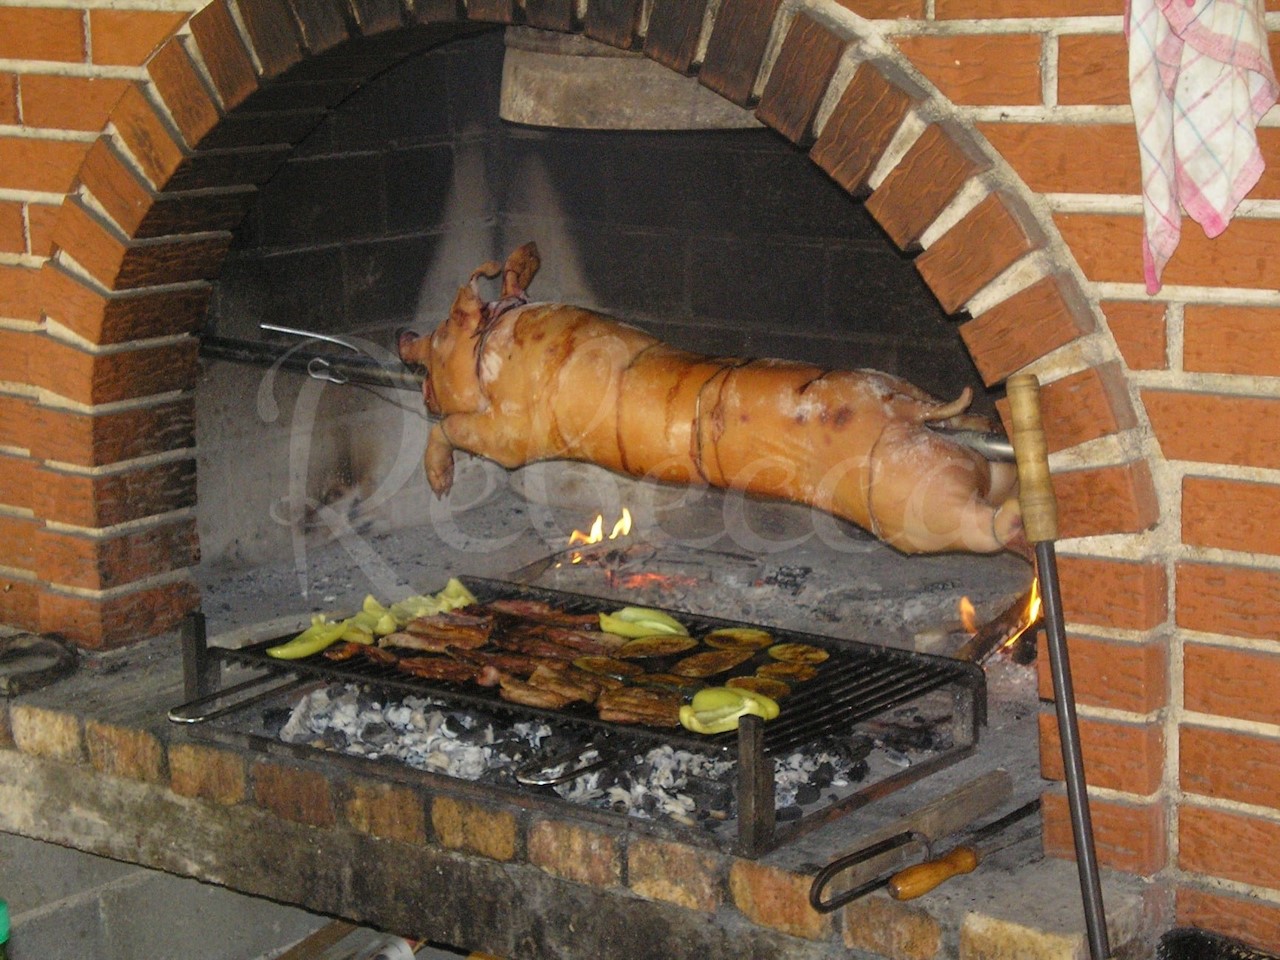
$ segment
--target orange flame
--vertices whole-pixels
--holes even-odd
[[[663,574],[647,572],[621,575],[609,575],[609,582],[612,587],[632,590],[636,590],[648,588],[656,588],[661,590],[684,587],[699,587],[699,580],[695,577],[684,575]]]
[[[603,515],[598,513],[588,534],[576,529],[569,536],[568,543],[572,545],[577,544],[588,545],[600,542],[604,539],[603,534]]]
[[[970,635],[976,634],[980,626],[975,606],[967,596],[963,596],[960,600],[958,606],[959,617],[963,628]]]
[[[568,545],[590,545],[602,542],[606,539],[604,532],[604,519],[602,514],[597,514],[588,533],[584,533],[578,529],[573,530],[568,539]],[[628,508],[623,507],[620,517],[609,533],[607,539],[614,540],[629,534],[632,527],[632,517]],[[571,563],[578,563],[582,561],[583,557],[580,553],[575,552],[571,557]]]
[[[1019,622],[1018,629],[1011,631],[1010,635],[998,649],[1010,649],[1027,631],[1039,624],[1042,608],[1039,577],[1033,577],[1029,588],[1028,601],[1025,611]]]

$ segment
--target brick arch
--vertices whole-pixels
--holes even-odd
[[[517,20],[514,0],[472,0],[465,11],[449,0],[354,0],[348,3],[214,0],[156,50],[146,65],[152,85],[131,84],[112,111],[106,131],[89,152],[54,229],[55,254],[40,271],[47,327],[38,358],[51,401],[40,414],[58,422],[56,447],[32,447],[46,492],[35,511],[45,525],[38,566],[40,630],[67,634],[87,646],[107,646],[171,628],[199,601],[185,570],[196,562],[193,412],[189,394],[197,377],[197,341],[212,280],[256,191],[330,108],[370,77],[409,55],[468,32]],[[694,63],[703,6],[683,0],[657,0],[641,41],[638,0],[591,4],[582,23],[573,20],[573,0],[528,0],[517,17],[535,28],[574,30],[618,47],[635,49],[743,106],[800,147],[848,192],[861,198],[899,248],[919,252],[915,265],[947,311],[959,315],[979,296],[984,306],[959,329],[984,379],[992,385],[1075,340],[1091,340],[1090,361],[1054,371],[1043,397],[1054,450],[1132,429],[1137,422],[1110,337],[1100,331],[1051,220],[1035,215],[1025,187],[998,167],[999,157],[899,56],[882,53],[851,66],[859,37],[837,4],[785,14],[779,0],[723,0],[701,63]],[[1059,475],[1064,536],[1138,532],[1156,522],[1156,501],[1146,463],[1132,462]],[[990,286],[1014,267],[1039,263],[1041,278],[992,296]],[[966,208],[944,231],[935,228],[939,217],[958,206]],[[1099,495],[1114,505],[1098,511]]]

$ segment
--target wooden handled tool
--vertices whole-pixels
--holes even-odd
[[[1056,714],[1064,766],[1064,776],[1090,950],[1092,960],[1105,960],[1110,953],[1084,770],[1056,561],[1057,514],[1047,457],[1047,449],[1039,405],[1039,382],[1034,375],[1019,375],[1008,379],[1015,458],[1017,462],[1024,529],[1035,550],[1037,575],[1040,586]]]
[[[997,843],[987,843],[990,839],[999,835],[1013,824],[1039,811],[1042,802],[1038,797],[996,820],[965,835],[964,841],[943,855],[906,868],[894,874],[886,884],[892,898],[900,900],[914,899],[929,892],[947,880],[973,871],[985,857],[1030,836],[1026,831],[1016,832],[1001,838]]]
[[[1034,544],[1058,539],[1057,507],[1048,464],[1046,440],[1041,419],[1038,379],[1033,375],[1017,375],[1007,381],[1007,393],[1010,403],[1019,485],[1019,499],[1028,540]]]
[[[969,873],[976,869],[981,859],[979,852],[976,847],[965,844],[956,847],[940,857],[907,868],[894,875],[889,881],[888,888],[890,895],[896,900],[910,900],[926,894],[947,880],[960,875]]]

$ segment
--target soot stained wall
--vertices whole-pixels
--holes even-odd
[[[870,367],[896,372],[938,394],[953,395],[968,384],[985,393],[954,328],[907,259],[897,251],[863,209],[790,144],[769,130],[650,133],[536,129],[506,124],[497,118],[503,35],[498,31],[447,45],[403,63],[361,89],[302,144],[277,176],[263,188],[257,206],[241,227],[211,306],[210,328],[223,336],[253,336],[261,319],[328,332],[359,331],[390,347],[392,330],[409,322],[424,330],[442,318],[457,286],[477,264],[531,238],[542,248],[544,266],[531,291],[537,299],[562,299],[611,312],[686,348],[711,353],[785,357],[837,366]]]

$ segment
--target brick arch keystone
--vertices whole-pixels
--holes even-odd
[[[1130,430],[1137,422],[1113,341],[1098,332],[1088,299],[1080,289],[1051,219],[1035,215],[1019,180],[991,175],[1000,158],[894,51],[859,60],[866,24],[829,0],[788,13],[780,0],[722,0],[700,63],[696,61],[707,0],[655,0],[641,37],[641,0],[592,0],[580,22],[570,0],[388,0],[213,0],[156,50],[146,64],[150,84],[131,84],[112,111],[106,130],[89,152],[54,227],[54,255],[40,271],[46,326],[31,366],[48,397],[37,416],[50,423],[47,442],[32,449],[46,491],[34,511],[45,522],[39,625],[90,646],[112,645],[171,628],[198,600],[185,571],[196,561],[192,408],[197,342],[211,282],[256,191],[324,115],[368,78],[414,53],[497,22],[577,32],[620,48],[636,50],[741,105],[798,146],[846,191],[861,198],[895,244],[916,256],[916,267],[946,310],[957,315],[1010,268],[1034,256],[1054,265],[1040,278],[962,321],[959,332],[986,383],[994,384],[1072,341],[1094,335],[1104,359],[1046,384],[1043,396],[1052,449]],[[1159,508],[1144,460],[1060,474],[1063,536],[1137,532],[1155,524]],[[977,181],[985,194],[936,237],[922,243],[939,219]],[[1102,514],[1094,507],[1103,494],[1121,505]],[[897,145],[913,122],[920,133]]]

